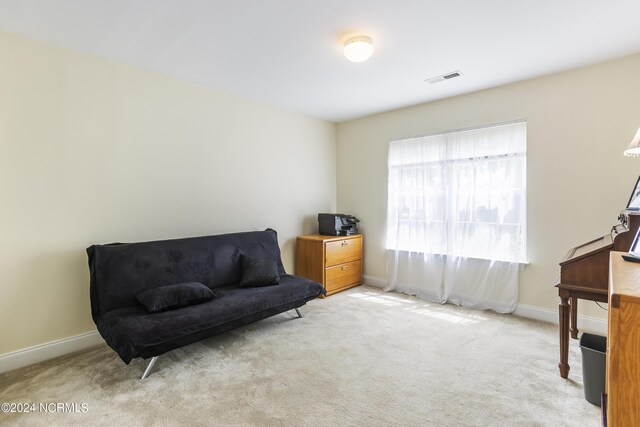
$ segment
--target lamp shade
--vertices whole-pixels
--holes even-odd
[[[356,62],[362,62],[366,60],[371,56],[373,52],[373,48],[372,39],[367,36],[357,36],[349,39],[345,42],[343,51],[344,55],[349,61]]]
[[[624,155],[633,157],[638,156],[640,155],[640,129],[638,129],[638,131],[633,139],[629,145],[624,152]]]

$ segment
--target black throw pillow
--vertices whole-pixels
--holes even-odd
[[[279,284],[280,280],[277,261],[270,259],[259,259],[244,255],[240,255],[241,271],[241,276],[240,287],[254,287],[267,286]]]
[[[183,283],[163,286],[141,292],[136,297],[139,302],[146,307],[149,312],[154,313],[197,304],[210,300],[216,296],[214,292],[206,286],[198,282],[187,282]]]

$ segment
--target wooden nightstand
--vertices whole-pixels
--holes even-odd
[[[362,281],[362,234],[347,236],[335,236],[315,235],[301,236],[297,237],[296,254],[296,274],[321,283],[329,295],[360,285]]]

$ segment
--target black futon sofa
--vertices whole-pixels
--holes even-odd
[[[147,377],[158,355],[205,338],[293,309],[302,317],[298,308],[323,293],[323,287],[317,282],[285,273],[275,230],[260,231],[137,243],[117,243],[91,246],[87,249],[90,273],[90,292],[92,316],[99,332],[108,344],[127,365],[134,358],[152,359],[141,379]],[[206,302],[158,312],[149,312],[136,297],[148,290],[186,282],[198,282],[213,291],[214,297]],[[243,287],[239,286],[243,272],[241,266],[241,257],[270,261],[280,279],[278,284],[267,286]]]

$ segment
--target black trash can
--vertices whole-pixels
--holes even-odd
[[[597,406],[601,406],[601,393],[605,393],[606,363],[606,337],[587,333],[583,333],[579,343],[582,355],[582,365],[583,379],[585,399],[592,404]]]

